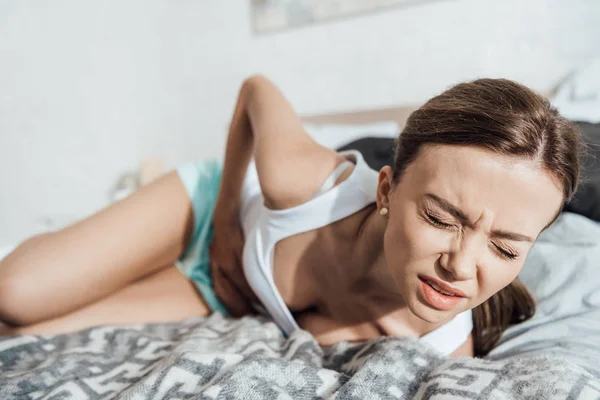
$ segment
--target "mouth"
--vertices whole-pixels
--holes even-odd
[[[448,284],[447,284],[429,276],[423,275],[419,275],[418,278],[422,281],[429,285],[434,289],[444,295],[450,296],[463,297],[467,297],[463,292],[455,288]]]
[[[428,276],[420,275],[418,277],[420,282],[419,287],[421,293],[426,302],[430,305],[439,310],[446,311],[450,310],[467,297],[463,292],[434,278]]]

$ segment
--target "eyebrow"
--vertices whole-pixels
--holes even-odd
[[[436,202],[442,208],[469,226],[473,226],[474,225],[468,218],[465,213],[451,203],[449,201],[431,193],[426,193],[425,197]],[[534,242],[534,239],[528,236],[521,234],[507,231],[503,230],[496,230],[492,231],[492,235],[498,237],[514,241],[521,241]]]

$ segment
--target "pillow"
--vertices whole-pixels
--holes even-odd
[[[388,165],[393,166],[396,138],[387,138],[367,137],[356,140],[337,148],[337,151],[354,150],[358,150],[362,155],[368,165],[373,169],[379,171],[383,166]]]
[[[573,71],[563,80],[550,100],[555,107],[557,107],[561,115],[575,121],[583,121],[591,123],[600,123],[600,57],[594,58],[584,66]]]
[[[528,255],[519,277],[535,297],[537,302],[536,314],[529,320],[514,326],[505,331],[499,343],[486,358],[493,359],[553,355],[558,356],[580,366],[595,377],[600,379],[600,286],[600,223],[570,212],[563,212],[554,224],[545,231],[541,233]]]

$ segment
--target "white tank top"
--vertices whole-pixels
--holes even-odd
[[[275,285],[273,277],[273,256],[275,244],[285,238],[322,227],[347,217],[374,202],[378,183],[378,173],[367,165],[360,152],[352,150],[339,153],[349,159],[338,166],[309,201],[294,207],[282,210],[270,210],[265,205],[254,163],[250,164],[243,186],[240,213],[240,219],[245,237],[243,256],[244,273],[249,284],[260,300],[264,308],[287,336],[294,331],[300,329]],[[450,354],[466,341],[473,327],[471,310],[456,315],[451,321],[418,339],[429,344],[446,355]],[[340,175],[348,168],[350,162],[354,163],[355,167],[351,174],[337,186],[334,185]]]

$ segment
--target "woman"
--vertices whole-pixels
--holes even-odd
[[[210,162],[185,165],[120,202],[64,230],[33,237],[22,244],[0,264],[0,319],[10,325],[13,333],[58,333],[101,324],[171,321],[208,314],[215,310],[239,316],[258,308],[269,313],[287,335],[300,326],[313,334],[322,344],[369,339],[384,335],[407,335],[421,338],[448,355],[487,355],[507,326],[532,317],[536,306],[517,276],[534,241],[557,217],[577,188],[581,142],[579,132],[542,98],[523,86],[507,80],[484,79],[460,84],[435,97],[412,114],[398,140],[394,168],[387,166],[378,172],[369,169],[358,152],[337,153],[319,145],[306,134],[297,115],[272,83],[259,75],[244,81],[230,127],[223,168]]]

